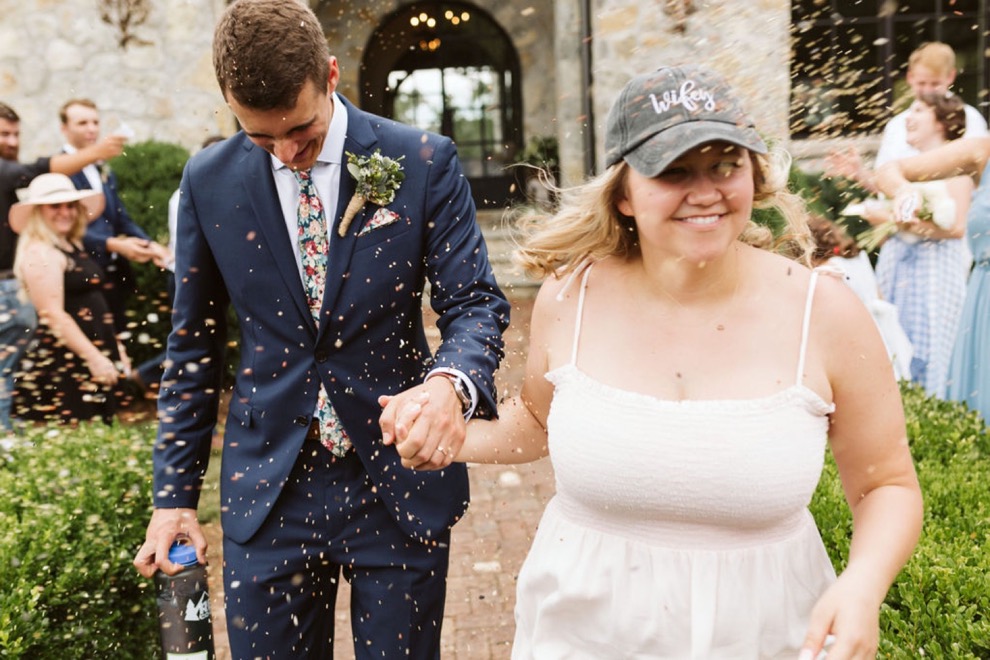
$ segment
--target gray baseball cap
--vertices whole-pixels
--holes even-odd
[[[635,77],[626,84],[610,111],[606,123],[605,153],[606,168],[624,160],[641,175],[648,177],[657,176],[682,154],[707,142],[725,141],[758,153],[767,153],[767,147],[755,129],[752,119],[747,115],[725,79],[710,69],[695,65],[665,67]]]

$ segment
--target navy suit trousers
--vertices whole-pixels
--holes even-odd
[[[354,451],[342,459],[334,458],[317,440],[307,439],[272,512],[257,533],[243,546],[225,538],[224,550],[227,626],[233,658],[333,659],[335,597],[340,574],[351,583],[352,632],[356,658],[439,659],[449,553],[449,531],[429,545],[405,536],[378,495]]]

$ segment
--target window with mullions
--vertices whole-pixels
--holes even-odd
[[[984,57],[990,0],[792,0],[791,104],[790,121],[792,138],[821,137],[877,133],[895,113],[905,107],[909,92],[904,78],[910,53],[924,42],[941,41],[955,49],[958,73],[952,89],[987,115],[988,68]]]
[[[504,85],[499,71],[490,66],[476,66],[420,69],[412,71],[392,70],[388,77],[388,89],[394,92],[392,107],[389,115],[398,121],[452,137],[457,142],[459,154],[468,177],[487,176],[501,173],[509,162],[503,134],[505,127],[497,120]]]

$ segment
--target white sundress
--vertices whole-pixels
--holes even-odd
[[[824,458],[830,405],[802,383],[811,306],[817,274],[812,274],[805,311],[795,384],[767,397],[733,400],[663,400],[603,384],[581,371],[576,360],[589,267],[582,279],[571,362],[546,374],[556,388],[548,419],[549,450],[556,478],[556,494],[548,504],[518,581],[513,659],[726,658],[796,658],[806,633],[810,610],[836,576],[807,506],[819,480]]]

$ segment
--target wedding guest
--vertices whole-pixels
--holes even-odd
[[[120,136],[110,136],[78,152],[39,158],[32,163],[23,164],[18,161],[20,146],[20,116],[8,105],[0,102],[0,320],[0,373],[0,433],[12,429],[10,417],[13,387],[13,374],[37,326],[37,314],[31,305],[21,294],[13,266],[17,243],[17,235],[10,227],[7,219],[10,209],[18,200],[16,191],[27,187],[34,178],[49,171],[65,174],[75,173],[89,163],[110,158],[120,154],[126,139]]]
[[[428,475],[403,470],[395,449],[381,445],[381,429],[409,399],[427,391],[436,405],[427,413],[433,465],[438,466],[464,442],[465,418],[495,413],[494,373],[502,356],[509,306],[494,279],[469,187],[451,139],[363,112],[336,92],[341,68],[312,9],[297,0],[238,0],[227,7],[215,28],[213,58],[220,90],[243,131],[194,155],[185,167],[179,196],[175,309],[158,403],[161,423],[154,453],[154,512],[134,564],[143,575],[181,570],[166,558],[176,536],[188,535],[203,562],[207,543],[195,514],[218,411],[226,341],[225,312],[231,305],[239,321],[241,362],[236,371],[222,448],[221,488],[226,619],[233,658],[333,658],[334,610],[340,576],[351,584],[351,638],[357,658],[439,658],[452,524],[463,516],[469,499],[466,469],[459,464]],[[427,342],[422,307],[427,283],[441,341],[435,352]],[[381,411],[377,394],[395,394],[395,404]]]
[[[28,186],[26,199],[11,208],[9,218],[10,227],[20,235],[13,269],[40,318],[36,336],[24,357],[15,379],[14,414],[18,419],[49,422],[72,423],[98,418],[111,424],[116,408],[114,386],[121,370],[116,363],[128,366],[126,355],[117,340],[109,307],[103,295],[104,273],[81,244],[87,224],[102,212],[105,200],[99,191],[77,191],[67,176],[53,173],[40,175]]]
[[[119,334],[127,332],[127,300],[135,289],[134,273],[129,262],[144,263],[151,261],[163,269],[172,259],[166,247],[152,240],[144,230],[133,221],[119,195],[117,178],[106,162],[88,165],[71,177],[76,188],[102,191],[106,200],[104,214],[89,225],[83,240],[87,249],[106,274],[105,293],[114,315],[115,326]],[[70,154],[94,143],[99,139],[101,127],[99,110],[93,101],[83,98],[75,98],[64,103],[59,112],[62,133],[65,140],[63,151]]]
[[[515,658],[815,658],[831,636],[830,658],[873,658],[877,650],[879,608],[893,579],[913,551],[923,519],[920,492],[907,444],[900,395],[882,341],[868,312],[843,282],[804,267],[809,243],[802,208],[785,191],[788,159],[773,157],[723,78],[705,67],[673,66],[633,78],[624,88],[606,120],[606,171],[582,186],[565,192],[559,213],[530,221],[520,257],[533,273],[547,276],[534,306],[526,374],[521,395],[501,406],[498,421],[471,421],[465,444],[447,460],[516,463],[550,455],[557,485],[517,581]],[[822,470],[827,443],[836,461],[854,521],[848,563],[837,579],[808,507]],[[420,419],[435,403],[425,396],[405,404],[391,432],[406,466],[433,469]],[[781,206],[796,261],[757,246],[775,246],[751,218],[754,204]]]
[[[949,399],[964,402],[972,409],[979,411],[985,420],[990,420],[990,176],[986,173],[990,158],[990,136],[964,142],[952,142],[917,156],[889,163],[877,170],[877,183],[881,191],[895,199],[895,208],[903,208],[904,201],[918,195],[908,182],[947,178],[958,175],[970,177],[980,185],[973,195],[966,227],[969,246],[974,258],[974,267],[969,276],[965,299],[948,373],[946,394]],[[916,205],[918,200],[914,199],[911,205]]]
[[[953,217],[944,229],[934,222],[897,223],[898,231],[884,243],[878,255],[876,272],[882,298],[897,307],[899,320],[913,347],[910,378],[933,396],[944,397],[951,355],[963,308],[967,275],[971,258],[963,239],[973,183],[969,177],[957,176],[945,179],[943,196],[952,200],[954,207]],[[963,104],[959,96],[937,93],[924,93],[912,103],[907,121],[908,141],[922,154],[961,136],[965,130]],[[881,207],[869,206],[864,218],[873,225],[895,221],[890,205]]]
[[[948,94],[957,74],[955,53],[950,45],[939,42],[926,42],[913,51],[909,57],[905,80],[914,100],[925,94]],[[908,118],[911,111],[910,107],[896,115],[885,125],[880,144],[873,166],[878,167],[888,162],[917,154],[920,150],[908,140]],[[853,180],[870,192],[877,192],[872,171],[854,148],[830,154],[826,161],[826,172],[834,176],[842,176]],[[987,123],[980,111],[975,107],[965,104],[964,138],[987,136]]]

